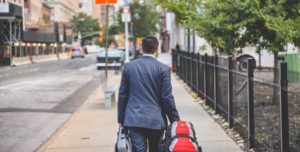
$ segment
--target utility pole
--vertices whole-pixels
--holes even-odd
[[[105,64],[106,62],[105,69],[105,73],[106,79],[107,81],[108,73],[108,66],[107,68],[108,62],[108,28],[109,24],[108,26],[109,22],[109,6],[107,3],[106,8],[106,25],[105,40],[106,38],[105,45]]]
[[[9,58],[10,63],[9,63],[11,67],[12,65],[12,52],[13,54],[12,46],[12,42],[13,44],[12,39],[12,21],[10,18],[9,23],[9,53],[10,57],[9,55],[10,60]]]
[[[122,19],[125,25],[125,56],[126,54],[125,58],[126,56],[125,62],[129,62],[130,61],[129,58],[129,51],[128,44],[129,46],[128,39],[129,35],[128,30],[128,25],[131,20],[130,11],[129,5],[130,1],[131,0],[124,0],[126,6],[123,7],[123,10]]]
[[[128,41],[128,23],[129,22],[125,21],[125,46],[126,58],[125,62],[129,62],[129,55],[128,44],[129,46]]]
[[[123,23],[124,21],[125,27],[125,49],[126,57],[125,62],[129,62],[129,58],[128,43],[128,24],[131,20],[131,17],[129,11],[130,13],[129,8],[130,10],[129,6],[124,6],[123,8],[122,19]]]

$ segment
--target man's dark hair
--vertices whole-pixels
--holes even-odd
[[[153,36],[148,36],[146,37],[142,40],[142,46],[144,53],[146,53],[153,54],[156,49],[157,51],[159,43],[157,38]]]

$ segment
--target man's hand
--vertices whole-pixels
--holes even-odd
[[[119,124],[119,128],[123,127],[123,126],[120,122]]]

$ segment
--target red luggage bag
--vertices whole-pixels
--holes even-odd
[[[200,146],[198,146],[198,143],[195,135],[195,131],[193,126],[192,123],[184,121],[176,121],[169,125],[166,131],[164,140],[162,142],[162,151],[165,152],[200,152],[202,151]]]

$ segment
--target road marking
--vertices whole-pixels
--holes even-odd
[[[37,80],[39,81],[26,81],[17,83],[4,86],[2,86],[1,85],[0,90],[2,89],[3,90],[7,89],[18,90],[24,88],[22,87],[27,87],[33,85],[35,85],[43,81],[41,80]]]
[[[13,88],[18,86],[23,85],[28,83],[28,81],[23,81],[25,82],[21,82],[17,83],[4,86],[1,86],[0,89],[6,89]]]
[[[91,64],[85,67],[80,68],[79,71],[89,71],[97,69],[96,68],[96,64]]]
[[[33,69],[29,71],[31,72],[35,72],[40,70],[36,68],[37,69]]]
[[[11,75],[7,74],[4,76],[8,77]]]

